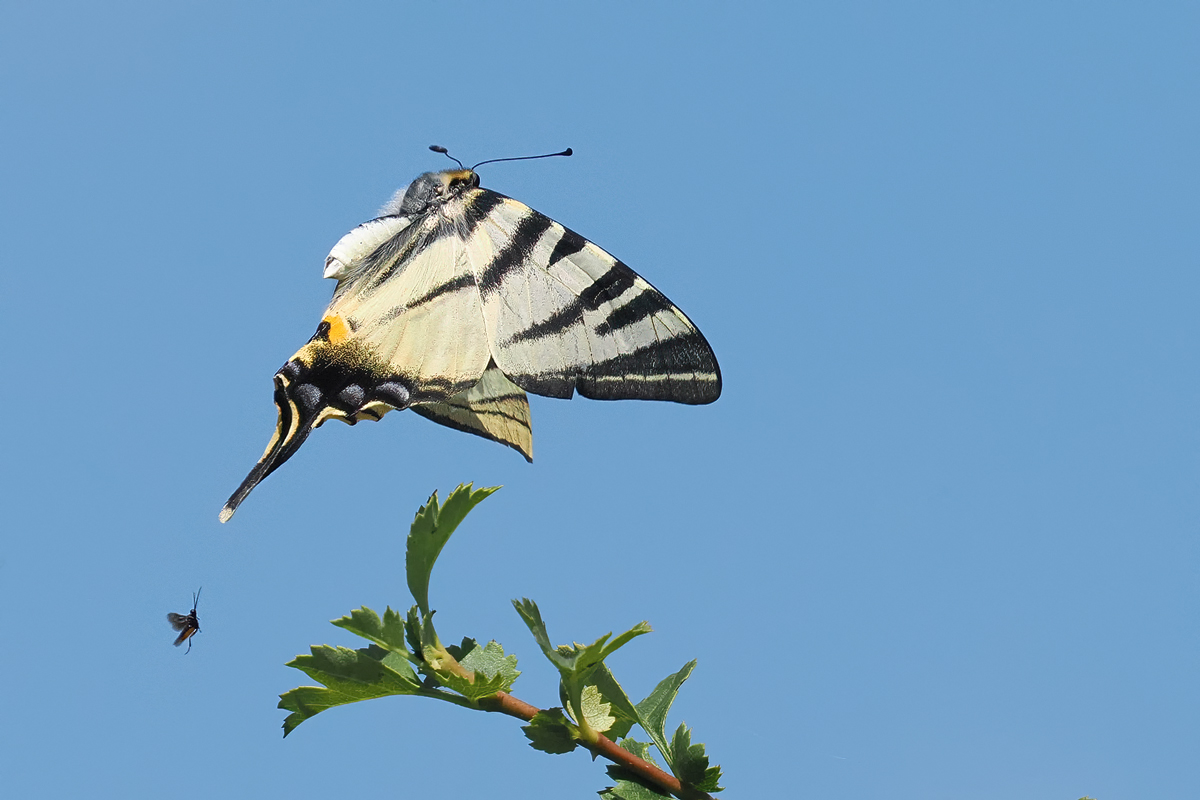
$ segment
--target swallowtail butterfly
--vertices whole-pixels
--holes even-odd
[[[520,202],[480,186],[479,175],[459,163],[460,169],[424,173],[394,195],[377,216],[338,240],[325,261],[324,277],[337,280],[332,300],[312,338],[274,375],[277,428],[263,455],[219,513],[226,522],[253,488],[295,453],[313,429],[333,418],[348,423],[380,419],[387,411],[409,409],[435,422],[510,446],[532,462],[532,438],[527,393],[559,398],[667,400],[687,404],[711,404],[721,393],[720,370],[710,345],[682,311],[629,267],[583,237]]]

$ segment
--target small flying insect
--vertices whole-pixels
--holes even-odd
[[[188,653],[190,653],[191,643],[190,639],[195,634],[200,632],[196,609],[200,592],[199,588],[193,596],[193,607],[187,615],[183,615],[171,612],[167,614],[167,619],[173,629],[181,632],[173,643],[178,648],[186,639],[188,642]]]

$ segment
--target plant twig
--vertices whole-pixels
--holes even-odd
[[[581,746],[620,765],[647,781],[684,800],[714,800],[711,795],[682,785],[677,778],[645,760],[638,757],[618,745],[606,737],[598,734],[596,743],[578,742]],[[530,722],[540,709],[510,694],[500,691],[495,696],[479,700],[479,706],[487,711],[501,713]]]

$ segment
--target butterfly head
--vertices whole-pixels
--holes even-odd
[[[387,214],[407,216],[418,216],[441,204],[468,191],[479,187],[480,182],[478,174],[468,169],[456,169],[437,172],[430,172],[420,175],[405,188],[397,192],[384,209]]]

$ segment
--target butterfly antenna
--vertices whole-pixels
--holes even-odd
[[[573,150],[569,147],[562,151],[556,153],[537,155],[533,156],[519,157],[502,158],[487,160],[476,164],[470,169],[473,171],[479,166],[484,164],[520,160],[529,160],[562,156],[568,157],[573,155]]]
[[[198,597],[200,596],[200,592],[203,590],[201,586],[194,595],[193,604],[193,612],[197,608],[198,604]]]
[[[445,147],[438,145],[430,145],[429,148],[431,151],[445,155],[452,160],[458,163],[459,167],[465,169],[465,166],[456,158],[450,155]]]

